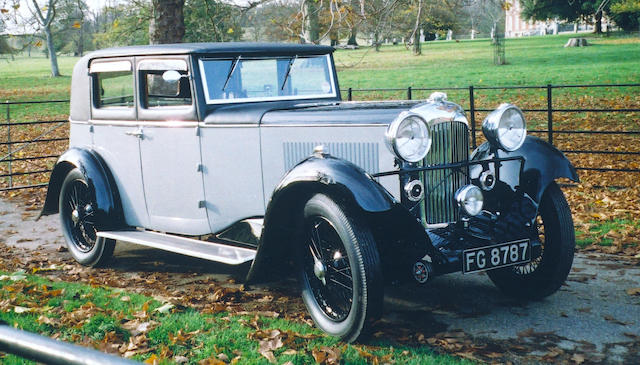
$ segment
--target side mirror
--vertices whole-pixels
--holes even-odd
[[[166,82],[170,82],[171,83],[176,82],[181,79],[184,75],[181,75],[178,71],[172,70],[167,70],[169,71],[165,71],[162,75],[162,79]]]

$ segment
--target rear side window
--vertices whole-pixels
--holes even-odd
[[[95,89],[94,91],[95,105],[98,108],[119,107],[134,108],[134,81],[131,63],[128,61],[110,61],[106,62],[93,62],[89,71],[94,75],[94,81]]]
[[[142,83],[141,88],[144,92],[144,107],[149,108],[185,106],[192,106],[192,98],[189,78],[187,64],[184,60],[144,60],[139,63],[138,67],[140,79]]]

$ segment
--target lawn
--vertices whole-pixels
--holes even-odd
[[[356,88],[443,87],[539,85],[556,84],[638,83],[640,79],[640,38],[595,37],[588,35],[591,47],[563,48],[568,38],[576,35],[565,35],[507,39],[505,48],[507,65],[493,66],[493,48],[489,39],[473,40],[428,42],[423,44],[421,56],[414,56],[402,46],[382,46],[380,53],[367,47],[356,50],[338,50],[335,55],[342,90],[349,87]]]
[[[503,86],[568,84],[640,83],[640,37],[598,37],[587,35],[591,46],[579,48],[562,48],[568,38],[575,35],[565,35],[506,39],[506,65],[498,66],[493,65],[493,49],[489,39],[453,41],[439,41],[423,43],[423,55],[414,56],[403,46],[382,46],[379,53],[367,46],[357,50],[338,50],[335,54],[341,88],[386,88],[427,87]],[[49,61],[41,57],[17,57],[15,61],[0,58],[0,101],[67,99],[72,68],[78,58],[61,56],[59,61],[62,77],[52,79],[49,75]]]
[[[472,362],[434,353],[427,347],[413,348],[376,340],[367,345],[346,345],[322,333],[303,321],[292,321],[274,317],[276,312],[269,316],[248,313],[228,313],[223,304],[213,302],[210,310],[199,312],[190,308],[159,301],[146,296],[101,286],[54,281],[35,275],[28,275],[23,272],[0,272],[0,319],[17,328],[92,347],[111,353],[152,364],[178,363],[201,364],[267,364],[271,363],[306,364],[312,363],[333,364],[343,363],[354,364],[381,363],[464,365]],[[2,364],[23,364],[24,360],[14,356],[0,354]]]

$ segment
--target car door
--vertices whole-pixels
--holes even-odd
[[[136,119],[136,113],[135,76],[133,71],[134,61],[133,57],[120,57],[118,58],[106,58],[93,60],[90,65],[90,72],[92,83],[91,90],[92,98],[90,126],[89,130],[92,135],[92,147],[101,157],[108,167],[115,180],[118,190],[126,224],[132,226],[146,227],[149,223],[145,200],[140,163],[139,139],[137,134],[140,128]]]
[[[149,228],[160,231],[192,235],[200,235],[210,233],[206,210],[204,206],[204,193],[198,124],[194,103],[187,56],[179,56],[166,58],[150,57],[136,57],[139,94],[138,119],[141,125],[140,154],[144,193],[149,219]],[[173,71],[174,79],[162,76],[168,71]]]

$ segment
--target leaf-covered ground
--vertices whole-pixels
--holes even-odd
[[[396,286],[388,288],[385,316],[375,324],[371,337],[356,345],[347,347],[322,334],[313,327],[299,296],[295,281],[287,280],[261,287],[244,288],[241,284],[248,267],[231,267],[161,251],[123,244],[117,245],[115,257],[104,269],[83,268],[71,259],[58,230],[57,216],[46,217],[37,223],[32,222],[37,212],[2,201],[0,232],[7,245],[0,243],[0,270],[5,274],[25,270],[15,278],[0,276],[0,286],[8,285],[0,291],[0,317],[24,328],[139,359],[169,359],[178,363],[188,358],[193,364],[212,356],[229,363],[238,356],[245,362],[268,362],[272,352],[278,362],[308,363],[339,356],[344,363],[404,363],[414,359],[416,363],[458,363],[455,359],[437,356],[442,353],[489,363],[564,362],[577,365],[585,357],[588,363],[639,358],[640,354],[640,324],[634,315],[640,302],[639,260],[612,259],[596,254],[578,256],[568,282],[550,299],[529,304],[519,303],[500,294],[484,275],[447,275],[424,287]],[[13,285],[27,274],[28,283]],[[147,312],[148,319],[136,317],[139,311]],[[554,324],[566,322],[562,329],[554,328]],[[88,308],[91,315],[81,319]]]

